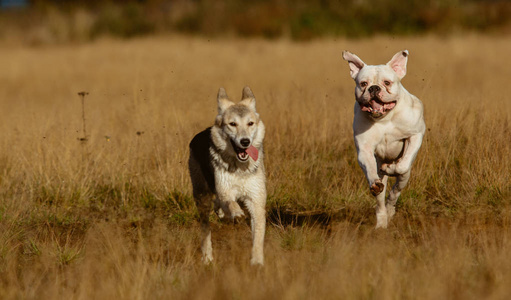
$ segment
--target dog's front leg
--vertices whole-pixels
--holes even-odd
[[[364,147],[357,147],[359,151],[358,154],[358,161],[365,174],[368,181],[371,193],[376,198],[377,202],[376,212],[377,220],[376,228],[387,228],[388,222],[387,209],[385,203],[385,193],[387,182],[388,177],[384,175],[381,179],[378,173],[378,165],[376,158],[374,154],[374,150],[369,146]]]
[[[228,188],[222,189],[217,188],[217,193],[218,197],[217,201],[217,206],[219,206],[225,215],[226,214],[230,219],[235,220],[233,219],[244,217],[244,212],[236,201],[236,196],[234,192]]]
[[[358,161],[360,166],[365,174],[369,184],[370,191],[373,196],[379,195],[384,189],[384,185],[381,180],[378,174],[378,169],[374,151],[371,147],[366,146],[364,147],[357,147],[359,151],[358,152]]]
[[[391,164],[382,164],[381,171],[389,175],[400,175],[405,174],[411,170],[412,163],[413,163],[421,146],[423,138],[423,132],[418,134],[414,135],[404,141],[404,148],[402,157],[398,161]]]
[[[251,217],[252,246],[251,259],[251,265],[264,265],[264,252],[263,254],[264,242],[265,228],[266,220],[265,213],[266,195],[258,195],[256,199],[245,199],[245,205],[249,212]]]

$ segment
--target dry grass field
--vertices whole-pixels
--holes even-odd
[[[468,35],[458,37],[378,38],[363,40],[329,40],[300,43],[280,41],[154,37],[127,41],[100,40],[90,44],[30,47],[3,45],[0,49],[0,296],[4,299],[507,299],[511,291],[511,159],[509,143],[511,135],[511,99],[507,90],[511,76],[511,37]],[[230,224],[212,215],[215,264],[204,267],[200,261],[200,233],[187,170],[188,144],[193,135],[213,123],[216,112],[216,92],[223,85],[230,96],[238,101],[243,86],[249,84],[257,98],[258,109],[267,127],[265,145],[268,182],[268,223],[265,248],[266,264],[261,268],[250,268],[250,228],[246,223]],[[412,172],[412,179],[399,200],[397,213],[387,230],[375,230],[374,202],[356,160],[351,127],[355,87],[340,53],[346,48],[372,64],[387,62],[398,50],[407,49],[411,52],[404,87],[423,100],[428,131]],[[79,92],[85,90],[85,135]]]

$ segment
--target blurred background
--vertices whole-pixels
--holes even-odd
[[[254,1],[232,0],[221,1],[211,0],[157,0],[135,1],[113,0],[106,1],[94,0],[0,0],[0,41],[36,44],[75,42],[85,42],[104,36],[127,38],[138,36],[174,33],[200,35],[210,37],[226,36],[233,37],[260,37],[270,39],[286,38],[301,41],[324,37],[343,37],[358,38],[381,34],[398,35],[412,35],[432,33],[443,35],[468,32],[510,33],[511,29],[511,0],[375,0],[258,0]]]

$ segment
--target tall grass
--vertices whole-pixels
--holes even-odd
[[[9,46],[0,48],[0,108],[4,112],[0,122],[0,297],[5,298],[276,298],[285,299],[308,298],[422,298],[503,298],[509,293],[510,263],[509,249],[511,205],[509,138],[511,109],[505,89],[511,74],[510,64],[505,58],[511,47],[510,38],[478,36],[403,38],[380,37],[364,40],[327,40],[304,44],[255,40],[180,38],[150,38],[126,41],[103,40],[89,45],[50,46],[39,49]],[[250,226],[221,222],[212,216],[215,264],[207,268],[200,264],[199,233],[187,170],[188,143],[195,133],[212,124],[216,114],[216,90],[223,85],[233,99],[239,98],[243,85],[250,85],[256,96],[258,109],[268,129],[265,144],[269,197],[265,268],[255,269],[249,267]],[[347,48],[371,64],[387,62],[396,51],[407,48],[411,54],[404,84],[408,90],[423,100],[428,133],[414,165],[412,179],[398,203],[398,212],[389,229],[375,231],[374,203],[356,159],[351,130],[354,85],[340,53]],[[85,115],[88,141],[81,142],[83,123],[80,91],[87,91]]]

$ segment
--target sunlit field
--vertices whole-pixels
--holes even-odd
[[[506,299],[511,292],[511,157],[509,149],[511,134],[510,60],[511,38],[507,36],[464,35],[459,37],[376,38],[355,40],[335,39],[301,43],[279,40],[154,37],[126,41],[103,39],[87,44],[30,47],[3,45],[0,50],[0,299]],[[211,215],[215,263],[205,267],[200,260],[200,231],[187,170],[188,144],[194,134],[213,124],[217,109],[216,96],[219,87],[225,87],[231,99],[239,100],[244,85],[249,85],[257,98],[257,108],[266,126],[265,151],[268,193],[264,267],[254,269],[249,263],[251,242],[250,227],[245,221],[234,224]],[[358,163],[352,137],[354,86],[341,50],[349,50],[370,64],[385,64],[398,50],[409,49],[410,54],[404,86],[424,102],[427,134],[412,170],[412,178],[399,199],[396,215],[386,230],[375,230],[375,203]]]

